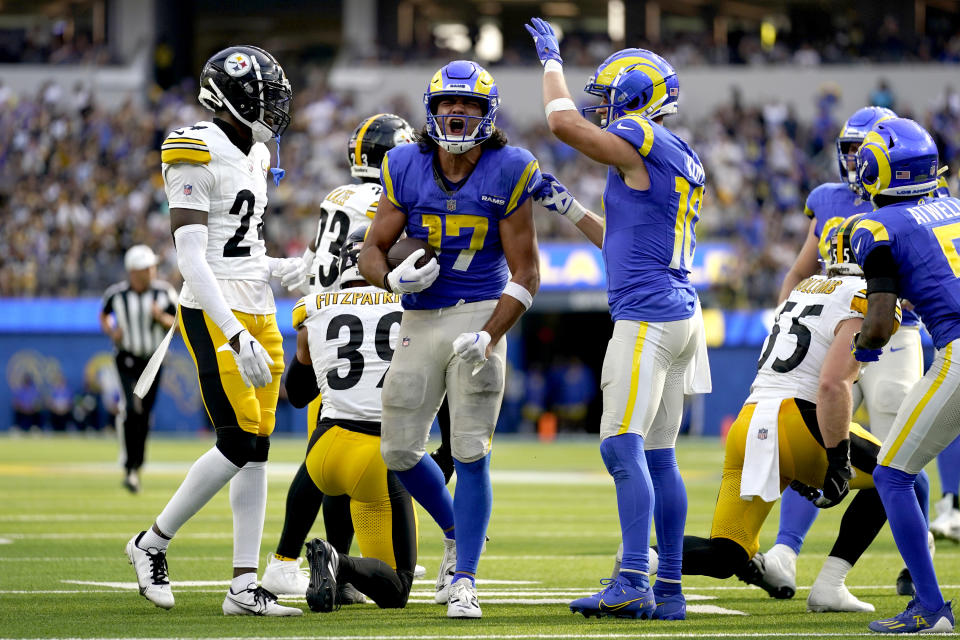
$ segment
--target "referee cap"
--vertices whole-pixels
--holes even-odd
[[[127,271],[146,269],[157,264],[157,257],[149,246],[140,243],[129,248],[125,254],[124,261],[124,266]]]

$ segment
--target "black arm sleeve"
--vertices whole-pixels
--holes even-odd
[[[295,355],[288,366],[285,384],[288,399],[295,408],[302,408],[319,395],[320,391],[317,384],[316,375],[311,365],[302,364]]]
[[[889,246],[878,246],[867,255],[863,265],[864,277],[867,282],[867,294],[876,293],[887,293],[898,294],[897,284],[898,276],[897,266]]]

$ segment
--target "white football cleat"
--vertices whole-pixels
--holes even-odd
[[[938,515],[930,524],[930,530],[936,538],[950,540],[954,542],[960,543],[960,510],[953,509],[953,496],[948,494],[934,504]]]
[[[131,539],[126,546],[126,553],[130,563],[135,567],[140,594],[160,608],[171,609],[174,605],[174,600],[169,581],[165,551],[155,548],[143,549],[137,544],[146,532],[142,531]]]
[[[305,596],[309,580],[309,573],[301,566],[303,558],[286,561],[277,559],[274,554],[271,554],[261,580],[263,588],[276,595],[288,595]]]
[[[426,574],[426,569],[424,566],[417,564],[414,571],[414,578],[417,579],[423,578]]]
[[[475,585],[467,578],[460,578],[450,586],[448,591],[447,614],[447,618],[481,618],[482,612],[479,603]]]
[[[741,576],[741,579],[750,584],[754,584],[767,591],[770,596],[777,599],[791,599],[796,593],[796,553],[788,546],[781,544],[775,544],[767,553],[757,553],[751,561],[752,569],[749,575]]]
[[[809,612],[873,612],[876,608],[871,604],[860,600],[851,594],[846,585],[830,586],[815,581],[807,598],[807,608]]]
[[[455,572],[457,557],[455,540],[444,537],[443,541],[444,547],[444,553],[441,561],[436,584],[436,589],[434,600],[436,604],[444,604],[448,603],[450,587]]]
[[[258,586],[256,582],[251,582],[247,588],[235,594],[230,588],[222,604],[223,615],[285,616],[301,616],[303,612],[299,608],[289,607],[278,604],[276,596],[262,587]]]

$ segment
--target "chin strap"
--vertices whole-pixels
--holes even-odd
[[[279,135],[275,137],[277,152],[276,150],[277,158],[277,167],[271,167],[270,171],[272,175],[276,186],[279,186],[280,181],[285,177],[285,170],[279,167],[280,161],[280,137]]]

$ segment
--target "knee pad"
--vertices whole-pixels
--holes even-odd
[[[454,460],[464,463],[471,463],[481,459],[489,452],[489,444],[490,440],[489,436],[485,437],[478,436],[474,434],[465,434],[451,436],[451,452]]]
[[[238,467],[242,467],[251,461],[256,459],[257,453],[257,443],[258,437],[254,434],[243,430],[239,427],[222,427],[217,430],[216,447],[230,462]]]
[[[405,471],[410,469],[417,465],[425,452],[423,451],[412,451],[407,449],[390,446],[383,438],[381,441],[381,455],[388,469],[392,471]]]
[[[249,461],[254,462],[266,462],[268,458],[268,454],[270,447],[270,441],[269,436],[258,436],[255,440],[255,449],[254,457]]]

